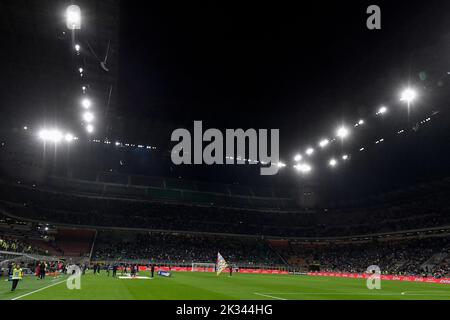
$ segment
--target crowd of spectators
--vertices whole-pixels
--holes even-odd
[[[24,241],[20,240],[16,238],[13,238],[3,235],[0,234],[0,251],[6,251],[18,253],[34,253],[35,251],[32,246],[28,243]]]
[[[30,238],[39,238],[40,236],[34,225],[18,219],[8,217],[0,213],[0,251],[5,251],[17,253],[40,254],[45,252],[39,248],[36,247],[31,243]]]
[[[175,234],[159,233],[149,233],[143,234],[125,233],[102,233],[98,235],[93,256],[93,260],[146,260],[159,264],[172,263],[189,264],[194,262],[205,263],[215,263],[218,251],[231,263],[248,266],[257,265],[282,265],[283,263],[277,255],[272,251],[264,240],[260,239],[236,237],[224,237],[208,235]]]
[[[319,245],[299,243],[290,243],[289,247],[281,253],[285,256],[292,256],[301,257],[305,266],[309,267],[314,266],[319,267],[321,271],[360,273],[365,272],[369,266],[375,265],[380,267],[382,273],[400,275],[415,275],[450,276],[449,260],[433,261],[432,257],[438,257],[450,259],[450,237],[429,237],[431,238],[387,241],[380,241],[363,243],[333,244],[323,244]]]
[[[5,207],[15,215],[56,223],[66,223],[80,225],[135,228],[158,230],[191,231],[292,237],[347,236],[445,226],[450,224],[450,191],[445,191],[414,200],[395,201],[368,208],[331,210],[311,213],[303,212],[289,212],[257,211],[245,209],[229,209],[210,206],[199,206],[125,199],[85,196],[72,194],[44,191],[33,188],[25,188],[20,186],[0,185],[0,200],[11,202]]]
[[[214,263],[217,256],[218,251],[231,263],[244,267],[253,266],[281,266],[293,256],[301,258],[303,266],[293,265],[288,266],[294,269],[298,267],[302,270],[317,270],[335,272],[365,273],[368,267],[374,265],[379,266],[383,274],[432,276],[437,277],[450,277],[450,237],[433,237],[422,239],[410,239],[387,241],[370,241],[363,243],[329,243],[321,244],[290,241],[288,248],[283,249],[270,247],[265,239],[204,235],[170,234],[159,233],[137,234],[124,234],[123,238],[111,233],[109,238],[104,234],[99,236],[94,252],[93,259],[99,261],[145,260],[160,264],[189,264],[195,262],[207,262]],[[439,259],[434,262],[433,257]]]

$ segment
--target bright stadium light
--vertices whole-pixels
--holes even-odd
[[[376,115],[380,115],[384,114],[388,111],[387,107],[383,106],[382,106],[378,109],[378,113],[377,111]]]
[[[400,101],[405,102],[409,104],[414,101],[417,96],[417,94],[415,90],[408,88],[401,93],[401,96]]]
[[[310,156],[314,153],[314,149],[313,148],[309,148],[306,150],[306,154],[309,156]]]
[[[301,173],[305,173],[304,174],[308,173],[312,171],[312,167],[308,164],[304,163],[300,164],[298,164],[294,166],[295,169]]]
[[[86,130],[88,133],[92,133],[94,132],[94,128],[93,125],[90,124],[86,126]]]
[[[286,164],[285,164],[281,162],[280,162],[276,165],[280,168],[282,168],[286,167]]]
[[[365,121],[362,119],[360,119],[354,126],[356,127],[361,126],[365,124]]]
[[[43,130],[39,131],[38,135],[41,140],[46,141],[48,139],[49,135],[49,131],[45,129],[41,129]]]
[[[64,138],[66,142],[70,143],[71,142],[74,140],[74,136],[72,134],[68,133],[67,133]]]
[[[337,164],[337,160],[333,158],[333,160],[332,158],[329,162],[329,164],[331,167],[335,167]]]
[[[82,47],[78,44],[76,44],[75,47],[74,46],[76,52],[80,52],[81,48]]]
[[[83,107],[83,108],[88,109],[91,107],[92,103],[89,99],[85,98],[86,99],[83,99],[81,103]],[[83,88],[85,88],[84,86]]]
[[[71,30],[77,30],[81,29],[81,10],[79,6],[75,5],[70,5],[66,10],[66,24],[68,29]]]
[[[81,66],[78,70],[80,74],[83,74],[84,70]]]
[[[39,138],[45,142],[49,142],[58,143],[63,139],[63,135],[59,130],[55,129],[47,130],[48,129],[44,129],[39,132]]]
[[[348,136],[350,132],[349,131],[346,127],[343,126],[338,129],[336,134],[338,138],[344,139]]]
[[[303,156],[302,158],[302,155],[299,154],[295,155],[294,160],[294,161],[298,162],[302,160]]]
[[[343,155],[342,158],[344,160],[348,160],[349,158],[349,156],[347,155]]]
[[[328,139],[324,139],[319,142],[319,146],[322,148],[326,147],[329,143],[329,140]]]
[[[94,115],[90,112],[85,112],[83,115],[83,120],[89,123],[93,121],[94,119]]]

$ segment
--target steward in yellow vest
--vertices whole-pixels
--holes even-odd
[[[12,286],[11,291],[15,291],[16,288],[20,280],[22,280],[23,276],[23,272],[21,266],[20,268],[20,264],[17,264],[13,269],[12,274],[12,278],[11,276],[12,282]]]

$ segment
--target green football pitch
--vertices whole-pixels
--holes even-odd
[[[212,273],[174,273],[171,278],[157,277],[153,279],[123,279],[108,277],[104,272],[99,275],[87,274],[81,277],[81,290],[68,290],[66,283],[67,277],[49,278],[39,281],[35,277],[27,276],[19,284],[16,292],[10,292],[11,283],[2,278],[0,282],[0,300],[237,300],[302,300],[306,299],[351,300],[373,299],[390,300],[423,300],[428,299],[450,300],[450,285],[405,282],[395,281],[382,281],[380,290],[367,290],[365,280],[358,279],[348,279],[324,277],[313,277],[293,275],[269,275],[235,274],[230,278],[226,273],[218,276]],[[141,272],[140,276],[149,276]]]

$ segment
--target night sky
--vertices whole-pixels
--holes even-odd
[[[296,137],[289,146],[316,135],[319,127],[327,128],[340,118],[367,112],[379,104],[396,97],[398,91],[406,82],[418,80],[418,64],[428,57],[415,56],[422,50],[448,40],[450,21],[446,1],[414,5],[409,1],[395,1],[396,5],[381,2],[382,16],[382,30],[370,31],[366,28],[366,8],[371,2],[348,3],[341,2],[294,5],[286,4],[256,4],[245,6],[239,3],[203,2],[197,5],[165,2],[152,2],[145,5],[137,1],[123,1],[121,16],[120,76],[121,112],[187,124],[199,118],[212,127],[254,127],[283,129],[285,144],[289,137]],[[429,59],[430,67],[439,62]]]

